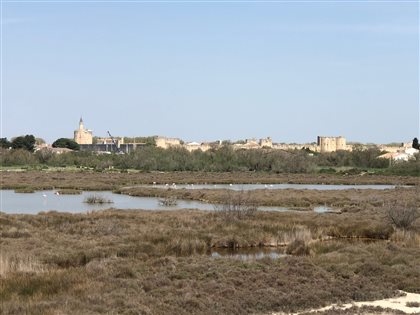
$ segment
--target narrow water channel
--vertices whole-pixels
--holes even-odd
[[[274,248],[246,248],[232,249],[218,248],[214,248],[207,254],[213,258],[232,259],[237,259],[242,261],[259,260],[264,258],[277,259],[282,258],[287,256],[284,251]]]

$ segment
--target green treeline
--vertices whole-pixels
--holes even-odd
[[[33,135],[27,135],[23,136],[15,137],[11,142],[6,139],[8,138],[0,138],[0,147],[2,148],[23,149],[29,151],[33,151],[35,147],[36,139]]]
[[[252,150],[235,150],[229,146],[224,146],[218,149],[203,152],[199,150],[191,153],[182,148],[175,148],[163,149],[151,146],[147,146],[128,154],[97,154],[89,152],[72,152],[60,154],[54,154],[44,149],[34,153],[24,150],[0,150],[0,161],[3,166],[33,165],[61,167],[71,166],[92,168],[98,170],[102,170],[110,168],[121,169],[134,169],[146,171],[201,171],[218,172],[241,171],[259,171],[281,173],[294,173],[335,172],[335,168],[342,167],[361,169],[382,169],[382,173],[420,176],[420,159],[395,164],[390,166],[389,160],[377,158],[382,152],[375,148],[366,150],[342,151],[320,154],[311,154],[304,150],[287,151],[266,149]]]

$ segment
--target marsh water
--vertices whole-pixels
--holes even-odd
[[[155,197],[137,197],[121,194],[116,194],[109,191],[85,191],[78,195],[64,195],[66,194],[57,195],[55,191],[51,190],[43,191],[37,191],[33,193],[17,193],[12,190],[0,190],[0,211],[9,214],[36,214],[43,211],[54,211],[76,213],[83,213],[89,211],[100,210],[112,208],[119,209],[167,210],[190,209],[195,209],[209,211],[217,209],[213,204],[195,201],[181,200],[177,200],[176,205],[168,206],[164,206],[159,203],[160,199]],[[112,203],[94,204],[90,204],[83,201],[90,196],[95,196],[112,201]],[[284,207],[266,207],[262,206],[257,209],[264,211],[287,211],[294,210]],[[321,206],[314,208],[314,211],[319,213],[332,211],[333,209]]]
[[[16,193],[12,190],[1,190],[0,193],[1,194],[0,211],[7,213],[34,214],[43,211],[56,211],[76,213],[81,213],[94,210],[99,210],[112,208],[121,209],[167,210],[172,209],[189,209],[214,210],[213,205],[205,203],[193,201],[178,200],[177,205],[168,207],[159,204],[159,198],[145,197],[134,197],[120,194],[116,194],[109,191],[94,191],[84,192],[78,195],[57,195],[55,191],[37,191],[33,193]],[[87,197],[94,195],[112,201],[112,203],[94,204],[89,204],[84,202]]]
[[[276,248],[263,248],[257,247],[255,248],[241,248],[235,249],[215,248],[210,251],[209,255],[214,258],[225,258],[236,259],[244,261],[257,260],[265,258],[277,259],[288,256],[283,251]]]
[[[160,198],[154,197],[138,197],[121,194],[116,194],[109,191],[85,191],[78,195],[64,195],[66,194],[57,195],[55,191],[50,190],[46,191],[37,191],[33,193],[17,193],[12,190],[0,190],[1,201],[0,204],[0,211],[9,214],[36,214],[43,211],[54,211],[76,213],[83,213],[88,211],[108,209],[110,208],[119,209],[167,210],[194,209],[209,211],[217,209],[213,204],[195,201],[183,200],[177,200],[176,205],[164,206],[160,204]],[[90,204],[83,201],[90,196],[95,196],[112,201],[111,203],[95,204]],[[289,211],[290,209],[283,207],[259,207],[258,210],[269,211]]]

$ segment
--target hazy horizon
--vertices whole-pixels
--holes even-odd
[[[8,1],[3,3],[2,28],[2,138],[33,134],[50,142],[62,137],[72,138],[81,115],[87,128],[93,130],[94,136],[106,136],[108,130],[115,136],[146,136],[159,135],[191,141],[236,140],[271,136],[274,142],[314,143],[317,136],[344,136],[349,142],[376,143],[408,142],[419,135],[419,2],[272,2],[125,2],[18,2]]]

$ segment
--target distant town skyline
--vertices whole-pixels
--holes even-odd
[[[317,136],[345,136],[349,142],[376,143],[409,142],[420,134],[419,79],[419,2],[413,2],[285,2],[141,2],[21,2],[7,1],[2,4],[2,117],[1,137],[9,138],[25,134],[34,134],[50,143],[61,137],[72,138],[81,115],[87,128],[93,130],[94,136],[106,136],[108,129],[113,135],[130,137],[159,135],[191,141],[234,140],[271,137],[276,142],[314,143]]]

